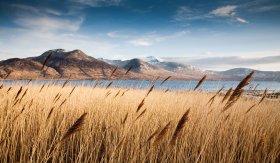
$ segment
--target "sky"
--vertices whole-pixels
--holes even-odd
[[[40,55],[47,50],[60,48],[68,50],[80,49],[87,54],[96,58],[119,59],[143,58],[149,56],[154,56],[167,61],[175,61],[193,65],[201,69],[222,70],[239,67],[244,67],[262,70],[280,71],[280,0],[43,0],[0,0],[0,60],[11,58],[22,58]]]

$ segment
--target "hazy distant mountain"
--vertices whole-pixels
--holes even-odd
[[[101,59],[104,61],[111,64],[122,67],[126,69],[132,67],[132,71],[139,73],[144,74],[151,76],[157,77],[164,78],[168,76],[172,76],[172,79],[198,79],[202,76],[197,74],[196,75],[182,74],[176,72],[163,66],[164,64],[164,62],[160,62],[160,61],[152,57],[147,57],[149,58],[139,58],[141,59],[136,58],[129,60],[115,60]],[[158,64],[158,63],[162,63],[163,64]]]
[[[201,70],[192,66],[174,62],[167,62],[159,58],[157,58],[153,56],[152,56],[147,57],[138,59],[136,58],[129,60],[113,60],[103,59],[103,62],[104,61],[111,64],[126,68],[132,66],[134,71],[143,73],[148,74],[154,74],[160,76],[164,74],[169,76],[173,76],[176,79],[197,79],[201,78],[204,74],[205,73]]]
[[[160,68],[152,65],[142,60],[138,59],[134,58],[136,59],[132,59],[128,61],[127,62],[124,66],[124,68],[128,68],[132,67],[132,70],[136,72],[152,71],[153,70],[161,70]]]
[[[163,61],[161,60],[163,59],[161,59],[157,57],[152,56],[148,56],[148,57],[139,58],[142,60],[151,64],[156,64]]]
[[[234,79],[235,80],[239,80],[243,78],[249,73],[252,71],[253,71],[253,69],[243,68],[234,68],[236,69],[232,69],[225,71],[213,71],[213,73],[220,77],[222,79],[226,80],[230,79],[230,80]],[[278,71],[263,71],[255,70],[255,72],[254,77],[253,75],[254,80],[265,80],[276,81],[280,81],[280,72]]]
[[[173,73],[173,76],[176,76],[177,78],[198,79],[202,77],[203,75],[207,74],[207,78],[211,80],[240,80],[242,79],[254,69],[242,68],[237,68],[224,71],[222,71],[202,70],[198,68],[193,66],[175,62],[170,62],[166,61],[163,59],[152,56],[148,56],[150,57],[139,58],[141,59],[123,60],[125,61],[119,60],[104,60],[105,62],[122,67],[128,67],[127,64],[131,65],[135,65],[134,66],[135,71],[156,70],[160,70],[160,72],[164,72],[164,70],[168,72],[167,74]],[[280,81],[280,72],[274,71],[260,71],[256,70],[254,77],[255,80],[265,80]],[[158,71],[158,74],[162,74],[160,73]]]
[[[200,69],[193,66],[180,63],[174,62],[170,62],[162,60],[162,59],[151,56],[150,56],[146,58],[146,60],[147,62],[153,65],[155,65],[164,69],[170,71],[177,73],[188,75],[200,75],[204,74],[204,71],[200,70]]]
[[[144,58],[136,58],[129,60],[119,60],[97,59],[87,55],[80,50],[66,51],[62,49],[57,49],[51,50],[45,52],[40,56],[21,59],[17,58],[0,61],[0,78],[5,78],[9,73],[8,79],[44,79],[61,78],[65,79],[71,77],[71,79],[108,79],[114,69],[118,66],[117,70],[111,79],[144,79],[151,80],[157,77],[161,79],[171,76],[171,79],[178,79],[182,80],[199,79],[206,74],[208,75],[207,79],[214,80],[240,80],[249,73],[253,69],[239,68],[223,71],[214,71],[208,70],[204,71],[190,65],[187,65],[175,62],[169,62],[152,56]],[[256,71],[254,78],[256,80],[267,80],[280,81],[280,72],[266,71]],[[46,58],[51,52],[52,54],[43,71],[41,69]],[[132,68],[130,73],[128,75],[124,75],[128,68]]]
[[[150,75],[156,77],[164,78],[168,76],[172,76],[173,79],[195,79],[191,76],[189,76],[176,73],[173,72],[160,67],[156,65],[153,65],[140,59],[132,59],[123,67],[127,69],[127,68],[132,67],[132,70],[138,73]]]
[[[99,58],[99,60],[106,62],[106,63],[120,67],[124,67],[130,60],[111,60],[107,59]]]

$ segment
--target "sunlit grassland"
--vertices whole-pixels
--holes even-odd
[[[46,162],[50,161],[57,162],[226,162],[280,162],[280,100],[265,99],[259,104],[260,98],[249,97],[243,96],[228,109],[223,111],[226,101],[222,103],[223,95],[219,94],[215,97],[213,103],[208,101],[216,94],[197,91],[186,92],[151,90],[147,96],[148,90],[110,88],[88,87],[67,85],[63,87],[59,85],[35,85],[31,84],[25,85],[4,85],[0,90],[0,162]],[[179,120],[185,115],[183,123]],[[179,122],[182,126],[178,129]],[[140,105],[144,98],[144,103]],[[84,114],[85,116],[79,119]]]

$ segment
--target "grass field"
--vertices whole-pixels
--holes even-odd
[[[226,101],[221,102],[224,96],[219,94],[212,98],[216,93],[205,93],[198,91],[183,92],[151,90],[131,90],[112,88],[105,88],[75,87],[68,85],[64,87],[57,85],[13,85],[12,87],[4,85],[0,90],[0,162],[138,162],[222,162],[226,163],[233,162],[280,162],[280,101],[265,99],[260,103],[261,98],[241,97],[225,110]]]

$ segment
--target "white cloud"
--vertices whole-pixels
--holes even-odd
[[[248,21],[243,18],[237,16],[237,10],[238,6],[234,5],[229,5],[225,6],[219,7],[209,12],[206,12],[201,10],[190,8],[187,6],[182,6],[178,8],[174,17],[173,16],[173,21],[184,22],[184,21],[203,20],[216,20],[217,17],[227,18],[227,20],[234,20],[235,22],[244,23],[248,23]]]
[[[240,22],[241,23],[248,23],[248,21],[242,18],[238,17],[236,17],[236,21]]]
[[[46,16],[39,16],[41,17],[36,16],[34,17],[25,16],[14,19],[16,20],[13,21],[20,26],[31,29],[33,29],[45,31],[55,30],[55,31],[59,30],[68,31],[78,31],[80,27],[84,20],[82,17],[76,20],[72,20],[57,18]]]
[[[215,70],[223,70],[240,67],[243,67],[255,69],[273,71],[280,71],[280,51],[279,49],[275,49],[273,50],[261,51],[253,52],[241,53],[237,55],[228,56],[220,55],[214,55],[212,52],[210,55],[188,57],[163,57],[161,58],[167,61],[176,62],[191,65],[202,68],[202,69]]]
[[[0,27],[0,33],[1,35],[0,42],[3,42],[0,45],[1,52],[0,53],[0,59],[6,59],[12,57],[25,57],[36,56],[41,54],[45,51],[51,49],[63,48],[67,50],[80,49],[84,51],[88,54],[96,56],[109,55],[113,54],[117,45],[109,43],[100,39],[96,37],[92,38],[91,36],[87,35],[81,35],[79,30],[84,20],[84,18],[77,13],[75,14],[66,14],[61,16],[54,10],[50,9],[38,13],[38,9],[36,7],[24,5],[12,5],[18,8],[16,16],[13,21],[19,27],[7,28]]]
[[[16,16],[13,21],[14,21],[14,23],[26,29],[31,29],[39,31],[74,31],[74,32],[79,30],[82,23],[83,23],[84,19],[82,16],[70,15],[64,14],[58,11],[51,8],[45,8],[32,6],[28,5],[18,4],[12,4],[11,6],[15,8],[17,8],[17,12]]]
[[[43,7],[45,8],[40,7],[36,7],[28,5],[22,4],[12,4],[11,6],[16,8],[19,9],[30,12],[36,13],[36,15],[41,15],[48,14],[52,15],[59,16],[63,15],[63,13],[54,9]]]
[[[236,14],[235,11],[237,7],[238,6],[232,5],[226,5],[228,6],[223,6],[216,9],[211,12],[213,14],[216,16],[226,17],[233,16]]]
[[[36,56],[41,54],[45,51],[52,49],[62,48],[67,50],[80,49],[87,53],[87,54],[91,55],[95,57],[100,57],[105,55],[109,56],[113,54],[116,54],[115,49],[118,45],[112,44],[97,38],[93,38],[90,36],[81,35],[76,33],[71,33],[63,32],[63,33],[52,31],[44,31],[44,32],[36,30],[30,29],[6,29],[0,28],[0,33],[4,33],[0,39],[1,43],[3,41],[3,45],[0,45],[1,50],[0,59],[6,59],[12,57],[25,57]]]
[[[124,32],[116,31],[111,31],[113,32],[108,32],[106,35],[111,38],[116,39],[123,40],[128,43],[134,46],[151,46],[155,44],[156,43],[162,42],[167,40],[176,38],[184,36],[187,32],[186,31],[182,31],[174,33],[170,35],[162,35],[155,33],[157,32],[153,32],[146,34],[142,34],[142,37],[140,34],[140,37],[135,37],[137,36],[135,32],[127,32],[129,31]]]
[[[124,39],[130,37],[128,35],[120,33],[121,32],[115,31],[111,31],[113,32],[108,32],[107,35],[108,37],[113,38]]]
[[[134,39],[127,42],[135,46],[150,46],[156,43],[162,42],[167,40],[176,38],[184,36],[187,32],[185,31],[180,31],[182,32],[178,32],[171,35],[161,36],[154,34],[147,35],[143,37]]]
[[[133,40],[129,41],[129,43],[135,46],[149,46],[153,45],[153,41],[148,39],[135,39],[137,40]]]
[[[217,8],[209,13],[215,15],[217,17],[228,17],[232,19],[237,22],[242,23],[242,24],[249,23],[248,21],[243,18],[237,16],[236,12],[237,6],[235,5],[226,5],[228,6],[224,6]]]

